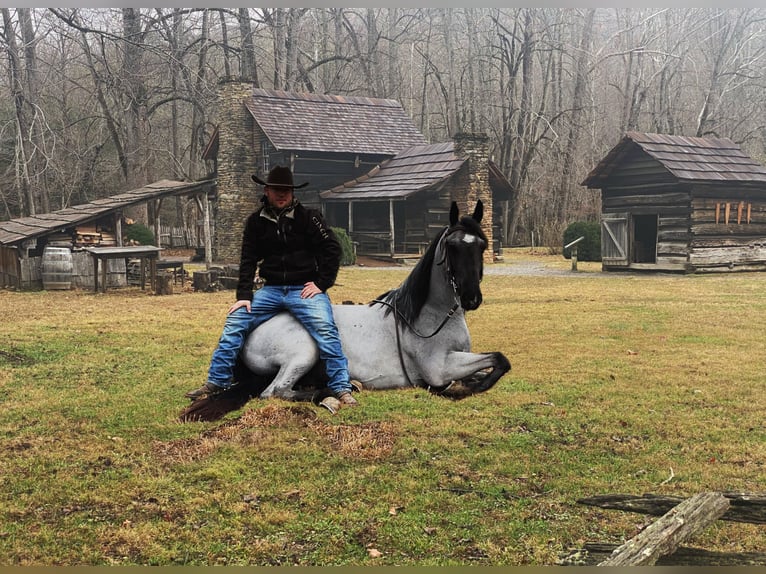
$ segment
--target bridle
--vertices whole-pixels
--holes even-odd
[[[392,309],[394,315],[396,340],[398,357],[402,371],[408,384],[413,387],[418,386],[413,383],[408,373],[405,365],[401,343],[400,327],[403,322],[416,336],[422,339],[428,339],[439,333],[460,307],[460,299],[448,248],[444,245],[448,236],[458,231],[465,230],[460,224],[445,230],[439,240],[444,252],[442,259],[434,264],[440,266],[444,264],[448,281],[452,289],[454,303],[436,329],[430,335],[425,335],[419,332],[397,307],[395,297],[392,303],[378,299],[372,301],[375,303],[380,303]],[[419,385],[431,391],[430,386],[426,385]]]

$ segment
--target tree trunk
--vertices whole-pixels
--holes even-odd
[[[587,85],[587,71],[595,13],[595,9],[587,9],[584,21],[576,63],[574,88],[569,121],[570,122],[561,165],[562,169],[561,182],[556,199],[559,208],[557,214],[558,223],[565,222],[570,213],[572,190],[574,181],[576,152],[580,143],[580,138],[584,113],[585,96]]]
[[[2,8],[4,31],[8,51],[11,92],[14,105],[16,130],[15,155],[14,163],[20,211],[21,216],[36,215],[37,209],[29,173],[30,166],[29,159],[31,152],[28,143],[29,123],[26,111],[26,101],[22,68],[21,57],[16,40],[16,36],[10,11],[8,8]]]
[[[241,76],[244,80],[252,82],[256,87],[259,85],[254,43],[248,8],[239,7],[238,12],[238,18],[241,40]]]

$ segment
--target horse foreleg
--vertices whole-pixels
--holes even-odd
[[[448,353],[442,366],[437,372],[424,373],[425,382],[437,390],[449,385],[453,381],[460,380],[465,387],[473,394],[483,392],[489,389],[506,373],[511,369],[511,365],[507,358],[501,353],[497,352],[480,354],[456,351]],[[479,372],[490,369],[489,373],[485,374]]]

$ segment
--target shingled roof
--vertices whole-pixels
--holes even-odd
[[[416,128],[400,104],[396,100],[330,95],[296,93],[256,88],[244,103],[275,149],[332,152],[380,154],[393,155],[409,146],[427,144],[425,138]]]
[[[320,196],[326,201],[379,200],[404,199],[418,192],[436,189],[458,172],[467,159],[460,159],[456,154],[454,141],[435,144],[414,146],[383,162],[365,175],[328,190],[321,192]],[[490,187],[498,199],[510,199],[512,192],[510,184],[499,168],[490,159],[488,163]]]
[[[466,160],[456,156],[453,141],[436,144],[413,146],[381,164],[363,176],[326,191],[320,193],[322,199],[330,201],[336,200],[343,201],[362,199],[386,199],[405,198],[417,192],[432,188],[445,181],[461,167]]]
[[[766,168],[745,154],[737,144],[727,138],[691,137],[639,132],[627,132],[620,142],[610,151],[588,175],[581,184],[590,188],[600,188],[627,156],[638,148],[657,161],[678,180],[713,182],[717,181],[766,183]]]
[[[168,180],[161,180],[142,187],[109,197],[48,213],[14,219],[0,222],[0,245],[11,245],[29,239],[59,231],[71,226],[92,221],[110,212],[167,196],[206,192],[206,188],[211,187],[215,181],[184,182]]]

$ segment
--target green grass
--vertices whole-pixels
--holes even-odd
[[[186,403],[182,394],[202,382],[232,293],[180,293],[160,298],[135,290],[17,293],[0,290],[0,449],[0,565],[156,564],[231,565],[551,565],[562,551],[590,542],[620,542],[633,536],[651,519],[639,515],[577,505],[578,498],[609,493],[691,495],[708,490],[765,492],[766,429],[763,366],[766,362],[766,275],[686,276],[601,274],[596,264],[581,263],[577,276],[484,276],[485,305],[468,316],[475,351],[504,351],[514,367],[490,392],[455,402],[417,390],[361,393],[361,408],[341,410],[336,417],[311,405],[255,401],[220,422],[183,424],[175,419]],[[332,299],[366,302],[399,283],[408,270],[342,268]],[[694,537],[689,544],[721,552],[762,551],[762,526],[719,522]],[[533,253],[544,266],[567,269],[568,260]],[[507,265],[531,254],[508,252]]]

